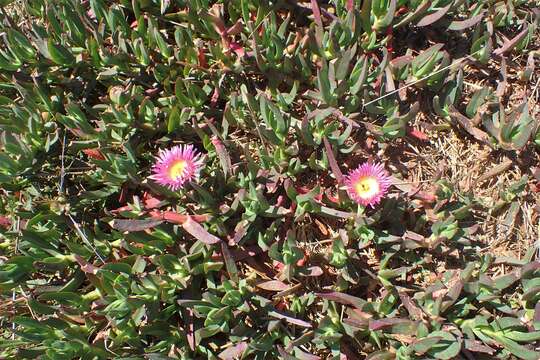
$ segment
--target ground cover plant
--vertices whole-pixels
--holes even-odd
[[[540,111],[539,40],[540,3],[528,0],[337,0],[331,1],[183,0],[0,0],[0,359],[522,359],[540,359],[540,264],[538,260]]]

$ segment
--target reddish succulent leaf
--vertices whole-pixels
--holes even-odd
[[[395,58],[390,61],[390,66],[395,69],[399,69],[411,63],[414,58],[413,56],[409,55],[404,55]]]
[[[263,282],[256,285],[259,288],[270,291],[283,291],[288,289],[289,285],[277,280],[271,280],[269,281]]]
[[[305,276],[316,277],[320,276],[323,274],[323,270],[318,266],[313,266],[308,268],[307,268],[305,273],[301,274]]]
[[[412,345],[411,347],[415,352],[418,355],[423,355],[427,352],[436,344],[443,340],[444,339],[440,336],[428,336],[430,337],[425,337],[417,339]]]
[[[460,295],[463,288],[463,281],[461,280],[457,280],[454,285],[448,289],[448,294],[447,292],[446,297],[450,299],[448,301],[444,301],[442,305],[441,306],[441,311],[443,312],[445,311],[458,300],[459,296]]]
[[[528,276],[534,271],[540,269],[540,261],[534,261],[524,265],[521,269],[521,277],[524,278]]]
[[[110,226],[115,229],[124,232],[133,232],[142,231],[160,225],[164,220],[148,219],[141,220],[131,219],[114,219]]]
[[[295,354],[297,359],[302,360],[318,360],[322,359],[320,357],[303,351],[299,349],[297,349]]]
[[[280,358],[284,360],[320,360],[321,358],[319,357],[303,351],[298,348],[296,348],[295,352],[295,356],[290,355],[286,350],[284,350],[282,346],[278,345],[277,347],[279,355],[281,356]]]
[[[229,347],[223,351],[218,355],[219,358],[223,360],[234,360],[240,358],[241,356],[248,347],[248,343],[243,341]]]
[[[217,136],[213,136],[211,141],[214,146],[224,173],[226,177],[227,176],[230,175],[231,168],[232,166],[230,157],[224,145],[221,141]]]
[[[315,22],[317,25],[317,26],[322,28],[323,25],[321,15],[320,9],[318,4],[317,0],[311,0],[311,6],[314,17]]]
[[[533,167],[531,170],[534,178],[538,181],[540,181],[540,168],[538,167]]]
[[[11,223],[10,219],[5,216],[0,216],[0,227],[4,227],[5,229],[9,229],[11,225]]]
[[[247,232],[247,230],[245,222],[239,221],[241,222],[238,222],[235,228],[235,232],[232,238],[230,236],[229,238],[229,242],[231,245],[238,244],[243,237],[244,237]]]
[[[126,211],[131,211],[133,210],[131,206],[132,205],[126,205],[116,209],[110,210],[110,212],[114,214]]]
[[[496,55],[501,55],[507,52],[512,50],[517,44],[520,41],[527,35],[529,29],[529,25],[524,29],[517,35],[513,38],[509,40],[504,42],[504,44],[493,52]]]
[[[279,354],[281,358],[281,359],[286,360],[293,360],[297,359],[297,358],[289,354],[284,350],[282,346],[278,345],[277,348]]]
[[[273,311],[272,311],[267,314],[270,316],[277,319],[283,320],[291,324],[307,328],[312,328],[312,326],[310,323],[303,320],[297,319],[293,317],[280,313]]]
[[[182,224],[187,220],[187,216],[185,215],[179,214],[175,212],[168,211],[162,212],[155,210],[148,213],[150,214],[152,218],[157,219],[163,220],[174,223],[178,224]]]
[[[401,318],[384,318],[386,319],[370,320],[369,323],[369,329],[373,331],[379,330],[394,326],[395,325],[406,323],[410,323],[411,321],[412,320]]]
[[[225,264],[227,271],[229,274],[231,280],[237,283],[238,283],[239,279],[238,278],[238,270],[236,266],[235,262],[229,249],[226,243],[222,241],[221,246],[222,254]]]
[[[440,9],[433,13],[422,18],[417,24],[418,27],[421,27],[429,25],[441,19],[449,10],[452,6],[453,5],[453,1],[446,6]]]
[[[258,254],[262,253],[263,251],[260,247],[256,246],[249,246],[242,250],[235,250],[231,251],[233,259],[237,262],[242,260],[246,258],[252,258]]]
[[[311,8],[315,22],[316,26],[315,29],[315,36],[317,44],[320,46],[322,45],[323,31],[323,25],[321,15],[321,13],[317,0],[311,0]]]
[[[210,104],[212,107],[216,107],[219,99],[220,92],[218,87],[215,87],[210,100]]]
[[[345,212],[327,207],[325,206],[321,206],[321,214],[324,215],[328,215],[334,217],[346,219],[354,218],[356,214],[351,212]]]
[[[483,18],[484,17],[484,13],[483,12],[471,18],[461,21],[455,21],[451,22],[448,28],[449,30],[460,31],[464,30],[479,23]]]
[[[491,145],[489,141],[489,137],[487,133],[475,127],[470,119],[463,115],[456,109],[455,109],[453,105],[449,105],[449,113],[452,119],[456,120],[468,133],[478,140],[486,144]]]
[[[156,210],[154,210],[149,213],[152,218],[157,219],[163,220],[169,222],[177,224],[183,224],[187,219],[187,215],[179,214],[175,212],[169,211],[165,211],[161,212]],[[203,222],[208,221],[209,217],[208,215],[190,215],[191,219],[197,222]]]
[[[331,193],[331,189],[326,189],[324,192],[324,194],[328,200],[329,201],[336,204],[339,204],[340,202],[338,198],[332,195],[334,194]]]
[[[501,69],[500,71],[502,76],[502,80],[498,82],[497,88],[496,91],[496,96],[499,97],[503,97],[506,90],[507,84],[507,69],[506,58],[503,57],[500,64]]]
[[[206,58],[206,56],[204,52],[204,49],[200,48],[199,48],[197,53],[198,63],[200,67],[205,69],[208,68],[208,64]]]
[[[101,160],[105,160],[105,156],[103,155],[99,149],[91,148],[89,149],[83,149],[82,151],[90,158]]]
[[[191,350],[194,351],[195,349],[195,338],[194,333],[193,314],[193,310],[189,308],[185,308],[187,309],[185,310],[188,314],[186,321],[187,321],[187,331],[186,335],[188,344]]]
[[[361,309],[365,301],[359,298],[344,293],[336,292],[329,292],[327,293],[316,293],[315,295],[322,298],[333,301],[343,304],[353,306],[359,309]]]
[[[223,21],[220,14],[220,10],[221,6],[218,4],[214,4],[208,13],[210,18],[212,21],[214,28],[219,35],[223,36],[227,34],[227,30]]]
[[[232,26],[228,28],[226,32],[228,34],[226,35],[232,36],[240,34],[244,28],[244,25],[241,19],[238,19],[236,23]]]
[[[146,96],[153,97],[157,95],[161,92],[161,89],[157,87],[148,89],[147,88],[144,92]]]
[[[326,137],[323,137],[324,144],[329,163],[335,178],[336,178],[338,184],[342,182],[343,175],[340,169],[334,156],[333,150],[331,145]]]
[[[79,265],[82,271],[85,273],[93,274],[94,275],[98,273],[99,267],[97,267],[91,264],[79,255],[75,255],[75,259]]]
[[[388,27],[386,31],[387,41],[387,46],[386,46],[388,53],[392,54],[394,53],[393,42],[393,29],[392,27]],[[388,70],[390,70],[389,67]]]
[[[244,47],[240,44],[236,42],[231,42],[229,46],[229,49],[236,53],[237,56],[242,57],[245,55],[245,51]]]
[[[404,14],[410,11],[409,10],[406,6],[402,6],[396,11],[395,15],[396,17]]]
[[[278,261],[274,260],[272,263],[274,269],[279,272],[283,271],[283,270],[285,267],[286,266],[282,263]]]
[[[403,292],[399,292],[399,296],[401,300],[402,303],[407,310],[410,316],[413,320],[421,320],[422,318],[423,312],[414,302],[409,296],[409,295]]]
[[[160,206],[162,202],[160,199],[154,197],[150,194],[147,192],[146,191],[143,195],[144,208],[148,210],[156,208]]]
[[[394,360],[395,358],[395,354],[391,352],[385,350],[381,350],[371,353],[367,358],[366,356],[366,360]]]
[[[335,110],[333,113],[334,115],[338,117],[339,120],[346,124],[351,126],[355,128],[359,128],[360,126],[358,123],[350,118],[353,114],[350,115],[350,117],[344,115],[339,109],[335,109]]]
[[[427,203],[433,203],[437,201],[437,197],[434,193],[430,193],[423,191],[418,191],[413,194],[409,195],[412,197],[420,200]]]
[[[182,225],[182,226],[187,232],[198,240],[199,240],[206,244],[213,244],[221,242],[221,240],[207,231],[189,215],[186,215],[187,219]]]
[[[429,141],[429,137],[423,132],[419,130],[412,128],[411,127],[408,131],[408,135],[409,135],[414,138],[423,141]]]
[[[470,339],[465,339],[464,342],[464,348],[470,351],[477,352],[486,353],[491,355],[495,353],[495,349],[492,348],[479,341]]]
[[[421,242],[425,241],[425,237],[421,235],[411,231],[406,231],[404,235],[403,236],[404,239],[409,239],[414,241]]]
[[[280,311],[284,311],[288,309],[288,304],[286,300],[285,299],[281,299],[274,307]]]
[[[121,188],[121,190],[118,199],[119,204],[122,204],[126,202],[126,199],[128,190],[127,183],[124,183]]]
[[[537,322],[540,321],[540,302],[539,302],[535,305],[534,316],[533,320]]]

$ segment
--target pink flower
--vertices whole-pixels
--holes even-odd
[[[350,198],[361,205],[374,207],[374,205],[378,204],[382,198],[387,192],[391,184],[391,178],[385,170],[382,164],[377,163],[375,164],[364,163],[347,175],[345,181],[346,189]]]
[[[160,150],[152,169],[153,175],[149,176],[159,184],[167,187],[174,191],[183,187],[186,182],[197,180],[204,163],[202,155],[196,151],[192,145],[180,145],[167,150]]]

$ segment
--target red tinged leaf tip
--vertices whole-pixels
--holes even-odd
[[[10,219],[4,216],[0,216],[0,227],[2,227],[6,229],[9,229],[11,227],[11,223]]]
[[[208,64],[207,62],[205,53],[203,48],[198,48],[197,59],[198,57],[198,62],[199,66],[206,69],[208,68]]]
[[[309,258],[306,252],[304,250],[304,255],[302,259],[298,260],[296,264],[297,266],[302,267],[306,264],[309,259]]]
[[[237,56],[242,57],[245,55],[245,51],[244,47],[240,44],[236,42],[231,42],[228,48],[237,54]]]
[[[402,6],[396,11],[395,16],[399,16],[404,14],[408,12],[409,10],[406,6]]]
[[[394,51],[393,46],[393,28],[390,26],[389,26],[386,31],[387,41],[387,49],[389,54],[393,54]]]
[[[287,310],[288,308],[288,304],[286,300],[285,299],[281,299],[275,306],[277,310],[282,311]]]
[[[150,96],[148,97],[153,97],[157,95],[158,95],[161,90],[158,88],[149,88],[151,89],[147,89],[144,91],[145,95]]]
[[[409,128],[408,131],[408,135],[409,135],[414,138],[423,141],[429,141],[429,137],[423,132],[419,130],[413,128]]]
[[[100,160],[105,160],[105,156],[103,155],[99,149],[83,149],[82,151],[90,158]]]
[[[301,327],[308,328],[312,328],[312,326],[309,322],[302,320],[283,314],[273,311],[272,311],[268,313],[269,316],[274,318],[286,321],[287,323],[296,325]]]
[[[317,0],[311,0],[311,6],[315,22],[317,25],[318,26],[322,28],[323,25],[322,20],[321,14],[319,6],[317,2]]]
[[[326,137],[323,137],[323,140],[329,164],[333,174],[339,184],[341,184],[343,179],[343,175],[341,171],[334,155],[332,146]]]
[[[132,29],[135,29],[138,25],[138,20],[134,20],[130,25],[131,30]],[[148,19],[148,17],[145,13],[145,15],[143,15],[143,19],[146,20]]]
[[[219,99],[219,91],[218,87],[215,87],[211,97],[210,102],[211,106],[214,107],[216,106]]]
[[[437,197],[434,193],[430,193],[422,191],[418,191],[412,196],[413,198],[421,200],[428,203],[433,203],[437,201]]]
[[[238,343],[227,348],[218,355],[219,359],[224,360],[232,360],[241,358],[243,353],[248,349],[248,343],[243,341]]]
[[[116,209],[110,210],[110,212],[114,214],[126,211],[131,211],[133,210],[131,206],[132,205],[126,205]]]
[[[331,194],[330,189],[327,189],[324,193],[329,201],[335,203],[335,204],[339,204],[340,203],[339,198],[336,197]]]
[[[278,280],[269,280],[271,281],[266,281],[258,284],[255,286],[263,290],[279,292],[289,289],[289,285],[286,284]]]
[[[121,189],[118,201],[120,205],[126,202],[127,193],[128,191],[127,185],[128,184],[124,183],[121,188]]]
[[[206,244],[213,244],[221,242],[222,240],[211,234],[206,230],[198,223],[191,218],[188,214],[186,221],[182,223],[182,227],[191,235],[198,240]]]
[[[182,225],[186,221],[188,216],[193,220],[197,222],[204,222],[209,220],[209,215],[186,215],[180,214],[176,212],[170,211],[160,211],[154,210],[149,213],[152,218],[157,219],[163,220],[168,222]]]
[[[282,272],[285,266],[284,264],[278,261],[274,260],[273,262],[273,266],[276,271],[278,272]]]
[[[153,196],[147,192],[144,192],[143,197],[144,208],[149,210],[152,209],[159,207],[160,203],[161,205],[161,200]]]
[[[161,219],[144,219],[140,220],[136,219],[114,219],[110,226],[115,229],[124,232],[134,232],[143,231],[160,225],[164,221]]]
[[[98,273],[99,267],[97,267],[88,262],[82,257],[79,255],[75,255],[75,259],[84,273],[92,274],[94,275]]]
[[[304,254],[303,258],[297,261],[295,265],[299,267],[303,267],[307,262],[309,260],[309,256],[308,256],[305,251]],[[274,260],[273,263],[274,268],[277,272],[281,272],[284,270],[285,266],[284,264],[278,261]]]

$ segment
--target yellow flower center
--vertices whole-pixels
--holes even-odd
[[[169,177],[174,180],[181,176],[183,173],[186,166],[186,161],[182,160],[179,160],[171,165],[168,170]]]
[[[365,177],[359,179],[354,186],[355,190],[359,197],[366,199],[370,198],[376,195],[380,190],[379,184],[375,178],[371,177]]]

